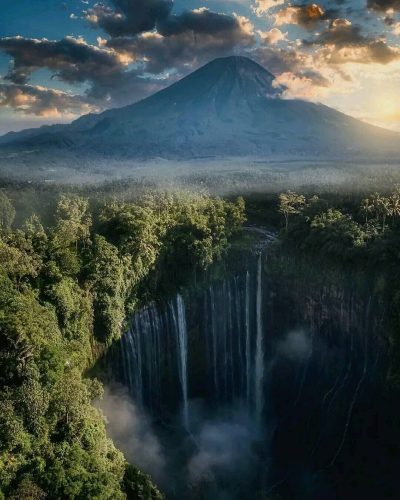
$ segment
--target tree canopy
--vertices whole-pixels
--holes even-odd
[[[13,227],[15,210],[4,192],[0,190],[0,498],[32,498],[111,499],[126,498],[156,500],[162,497],[149,478],[127,462],[106,435],[104,416],[91,403],[102,394],[101,383],[84,376],[100,354],[122,334],[126,319],[141,300],[140,291],[147,278],[162,263],[185,262],[186,266],[204,268],[223,255],[227,248],[230,236],[241,227],[244,220],[244,203],[241,199],[233,203],[203,195],[162,194],[154,192],[133,204],[111,199],[91,209],[91,200],[75,195],[60,195],[53,224],[45,229],[37,216],[32,214],[19,228]]]

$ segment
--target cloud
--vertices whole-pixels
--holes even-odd
[[[114,9],[103,3],[99,3],[84,13],[87,21],[95,28],[100,28],[110,35],[114,37],[133,35],[154,29],[158,23],[164,21],[169,15],[173,5],[172,0],[111,0]]]
[[[313,4],[289,6],[280,10],[274,14],[275,22],[276,26],[288,25],[292,24],[295,25],[299,25],[306,28],[311,28],[317,22],[327,18],[328,15],[319,4]]]
[[[98,111],[97,107],[88,103],[82,96],[78,96],[57,90],[45,88],[41,86],[37,86],[14,84],[0,84],[0,107],[10,107],[26,115],[31,114],[42,117],[66,117],[64,116],[76,117],[91,112]]]
[[[70,84],[79,84],[86,83],[90,86],[85,90],[88,106],[95,106],[99,109],[130,104],[159,90],[212,59],[254,46],[255,40],[254,27],[248,18],[234,14],[230,15],[213,12],[205,8],[201,8],[170,16],[159,23],[159,30],[148,31],[132,36],[122,36],[106,39],[98,37],[98,46],[89,44],[81,38],[66,37],[58,42],[44,39],[25,38],[20,36],[0,38],[0,50],[11,56],[12,64],[6,79],[18,85],[26,85],[33,72],[41,68],[49,68],[53,77]],[[32,109],[36,111],[35,107],[27,107],[26,112]]]
[[[323,50],[318,55],[324,58],[327,63],[332,64],[345,64],[352,63],[369,64],[373,63],[386,64],[390,63],[396,60],[400,57],[400,51],[398,48],[389,46],[385,40],[363,35],[360,26],[354,25],[348,19],[336,19],[331,22],[329,27],[317,35],[311,40],[303,41],[304,45],[319,45],[323,46]]]
[[[202,8],[186,11],[179,15],[174,15],[169,17],[158,25],[158,31],[161,35],[166,36],[178,35],[183,33],[192,32],[197,34],[218,35],[222,36],[226,32],[231,32],[236,30],[239,26],[238,20],[237,16],[232,16],[225,14],[211,11],[207,8],[203,7]]]
[[[352,22],[346,19],[336,19],[331,22],[329,27],[317,35],[311,43],[318,44],[331,44],[336,46],[334,47],[343,47],[354,46],[367,43],[369,41],[367,37],[363,36],[361,32],[361,27],[357,25],[353,25]]]
[[[282,31],[277,28],[273,28],[269,31],[265,32],[259,31],[258,33],[264,43],[268,44],[273,45],[281,41],[283,41],[287,39],[287,33],[283,33]]]
[[[134,37],[125,37],[113,38],[104,42],[107,47],[121,54],[125,54],[135,60],[143,62],[145,72],[155,74],[170,71],[185,73],[216,57],[231,54],[237,49],[241,50],[253,47],[255,43],[255,36],[251,22],[245,17],[236,15],[230,16],[210,12],[207,8],[187,12],[179,16],[173,17],[165,24],[160,27],[160,32],[146,32]]]
[[[271,9],[275,8],[284,4],[286,0],[255,0],[255,4],[252,8],[253,11],[257,16],[261,16],[266,13]]]
[[[291,72],[286,72],[279,75],[274,82],[274,85],[283,87],[286,89],[283,94],[283,98],[297,98],[310,100],[321,97],[321,89],[329,89],[330,85],[330,82],[320,74],[315,75],[311,73],[308,75],[306,71],[303,75],[297,75]]]
[[[303,52],[292,46],[283,47],[261,46],[253,51],[252,55],[259,63],[270,71],[275,75],[279,75],[286,72],[292,72],[298,75],[301,75],[303,71],[307,71],[314,67],[314,59],[312,55]]]
[[[91,45],[81,38],[66,37],[59,41],[51,41],[44,38],[38,39],[16,36],[0,38],[0,50],[11,56],[13,60],[12,66],[6,78],[15,83],[20,84],[26,83],[31,73],[40,68],[48,68],[54,72],[54,76],[66,82],[73,83],[81,83],[87,81],[107,80],[117,73],[123,70],[127,63],[121,56],[112,50]]]
[[[378,11],[387,12],[392,10],[395,11],[400,11],[400,0],[368,0],[367,6],[370,9]]]

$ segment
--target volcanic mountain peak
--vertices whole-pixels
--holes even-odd
[[[189,92],[190,95],[198,97],[208,91],[217,88],[222,92],[228,92],[228,94],[234,91],[239,92],[244,96],[254,96],[277,97],[281,94],[281,89],[276,88],[273,83],[275,79],[273,75],[257,63],[247,57],[241,56],[229,56],[215,59],[176,83],[161,93],[168,93],[185,89],[185,96]]]
[[[11,134],[0,139],[1,149],[5,154],[4,158],[22,157],[26,151],[34,151],[38,162],[45,156],[55,161],[59,156],[80,158],[135,159],[165,158],[178,159],[233,156],[266,159],[273,157],[312,158],[316,159],[341,158],[397,158],[399,153],[399,135],[361,122],[344,114],[322,105],[295,99],[287,100],[281,98],[282,88],[277,85],[274,76],[257,63],[245,57],[233,56],[216,59],[169,87],[141,101],[119,109],[111,109],[97,115],[84,116],[69,125],[49,127],[41,130]]]
[[[217,78],[226,77],[234,79],[234,78],[251,79],[257,80],[259,77],[271,82],[276,78],[270,72],[254,61],[244,56],[228,56],[226,57],[216,58],[188,76],[187,78],[195,78],[201,75],[207,75],[213,78]]]

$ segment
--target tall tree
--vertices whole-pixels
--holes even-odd
[[[285,221],[285,231],[287,232],[288,228],[289,218],[292,215],[300,214],[304,207],[306,201],[304,196],[289,190],[285,193],[281,193],[279,196],[279,212],[284,215]]]

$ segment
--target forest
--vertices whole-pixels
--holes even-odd
[[[103,499],[120,498],[154,500],[164,498],[150,477],[128,462],[107,435],[104,416],[92,403],[102,397],[103,387],[90,370],[126,329],[126,319],[141,307],[165,294],[177,291],[188,275],[202,272],[216,262],[230,258],[229,250],[235,234],[240,237],[244,223],[271,228],[278,235],[271,251],[293,253],[317,267],[321,261],[368,273],[376,280],[389,312],[387,323],[392,344],[392,360],[387,379],[388,387],[397,394],[400,382],[400,295],[398,262],[400,247],[400,187],[386,193],[373,193],[357,196],[287,192],[225,199],[199,194],[155,191],[117,197],[113,191],[105,193],[58,192],[52,188],[36,199],[27,192],[9,189],[0,190],[0,499],[45,498]]]
[[[87,375],[97,358],[122,334],[125,318],[147,298],[143,290],[151,290],[150,282],[166,278],[158,269],[167,269],[177,284],[179,272],[195,268],[203,269],[226,252],[230,238],[244,223],[244,203],[242,199],[230,202],[201,195],[149,194],[134,203],[113,199],[102,200],[71,194],[58,196],[51,225],[43,225],[38,216],[32,213],[25,221],[15,224],[16,211],[7,194],[0,190],[0,497],[12,499],[68,498],[85,499],[90,498],[105,499],[118,498],[159,499],[161,494],[148,477],[128,463],[106,435],[104,417],[91,403],[102,395],[102,385]]]
[[[310,261],[317,267],[323,261],[339,265],[346,270],[363,272],[375,283],[382,301],[387,305],[388,313],[386,324],[392,345],[391,358],[391,368],[388,377],[388,384],[393,389],[399,390],[400,384],[400,271],[399,265],[400,251],[400,187],[396,186],[393,191],[388,190],[382,193],[374,192],[364,196],[353,197],[305,195],[290,191],[279,194],[278,211],[281,216],[281,228],[279,242],[282,249],[293,251]]]

